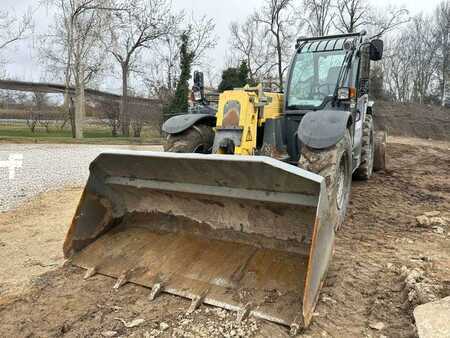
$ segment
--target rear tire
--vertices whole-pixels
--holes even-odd
[[[374,135],[373,124],[373,118],[371,114],[366,114],[365,120],[363,126],[363,130],[361,154],[361,161],[360,165],[356,170],[354,175],[356,179],[367,180],[371,177],[373,173],[373,169],[375,149]]]
[[[299,162],[299,166],[304,169],[320,175],[325,178],[331,219],[335,225],[335,230],[338,230],[344,222],[345,217],[350,195],[352,178],[352,161],[351,138],[348,130],[344,136],[334,147],[324,150],[315,150],[303,145],[301,151],[301,157]]]
[[[214,140],[214,133],[212,127],[204,125],[195,125],[181,133],[177,134],[170,134],[167,138],[166,142],[164,145],[164,152],[185,153],[200,153],[207,154],[211,153]]]
[[[375,172],[380,171],[384,171],[386,168],[386,152],[387,136],[387,132],[385,131],[379,131],[375,133],[375,149],[374,160],[373,169]]]

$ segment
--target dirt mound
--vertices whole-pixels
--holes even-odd
[[[450,141],[450,108],[444,108],[433,105],[403,104],[377,101],[375,105],[375,126],[380,130],[387,130],[389,135],[403,136],[420,138]]]

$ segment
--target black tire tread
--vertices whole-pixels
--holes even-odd
[[[346,207],[345,205],[341,215],[337,207],[336,200],[337,189],[336,178],[336,174],[341,156],[342,153],[346,151],[351,154],[351,144],[349,131],[347,132],[345,137],[339,141],[336,145],[331,148],[324,150],[315,150],[303,145],[301,151],[301,155],[299,163],[299,167],[320,175],[325,178],[329,203],[333,216],[336,217],[336,229],[339,229],[345,218]],[[351,185],[351,165],[348,175],[349,175],[348,179]],[[348,187],[348,194],[350,194],[350,187]],[[347,205],[349,199],[347,197]]]
[[[196,148],[200,145],[203,145],[207,152],[211,150],[213,145],[214,137],[214,132],[212,127],[206,125],[200,124],[201,125],[196,125],[188,129],[181,133],[168,136],[164,145],[164,152],[185,153],[193,153]]]

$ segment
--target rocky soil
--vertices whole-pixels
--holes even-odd
[[[337,236],[335,254],[310,327],[301,333],[299,337],[413,337],[417,335],[412,313],[417,304],[450,296],[450,230],[448,225],[450,205],[450,151],[449,144],[412,139],[393,138],[388,145],[389,162],[386,172],[376,174],[369,182],[354,181],[350,208],[345,224]],[[84,271],[75,267],[57,265],[44,274],[28,270],[29,286],[16,291],[0,293],[0,336],[17,337],[227,337],[235,336],[282,337],[289,335],[287,329],[267,322],[250,319],[238,325],[235,314],[222,310],[204,306],[190,315],[185,314],[191,302],[181,298],[163,294],[151,303],[148,299],[149,289],[128,283],[118,290],[112,290],[115,280],[97,274],[88,280],[83,279]],[[66,201],[79,196],[80,189],[46,194],[38,198],[49,204],[45,212],[56,219],[48,224],[37,217],[42,210],[38,205],[26,204],[27,218],[18,216],[23,210],[13,210],[0,214],[0,232],[8,231],[10,239],[16,234],[20,241],[34,241],[45,247],[47,233],[57,231],[60,243],[74,206]],[[27,257],[13,255],[12,244],[0,237],[0,257],[10,257],[9,263],[21,268],[22,273],[26,273],[27,258],[46,263],[51,255],[61,255],[57,245],[48,248],[47,253],[30,251]],[[17,230],[25,225],[27,231],[39,234],[36,238],[29,238]],[[15,273],[15,269],[0,270],[0,281],[6,279],[5,273]],[[72,209],[62,214],[63,208]]]

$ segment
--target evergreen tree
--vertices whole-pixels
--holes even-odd
[[[250,71],[246,62],[247,61],[242,61],[239,68],[239,79],[242,84],[243,82],[243,86],[247,85],[245,84],[250,84],[249,71]]]
[[[169,110],[171,114],[187,112],[189,107],[188,103],[189,91],[189,81],[191,77],[191,69],[194,57],[194,53],[190,52],[188,47],[189,43],[189,37],[186,32],[181,35],[180,60],[180,64],[181,72],[179,80],[177,84],[175,94],[173,99],[171,102]]]
[[[222,80],[218,88],[220,92],[227,90],[231,90],[237,88],[244,87],[245,85],[250,83],[249,74],[249,69],[246,62],[242,61],[239,68],[233,68],[233,67],[225,69],[222,74]]]

